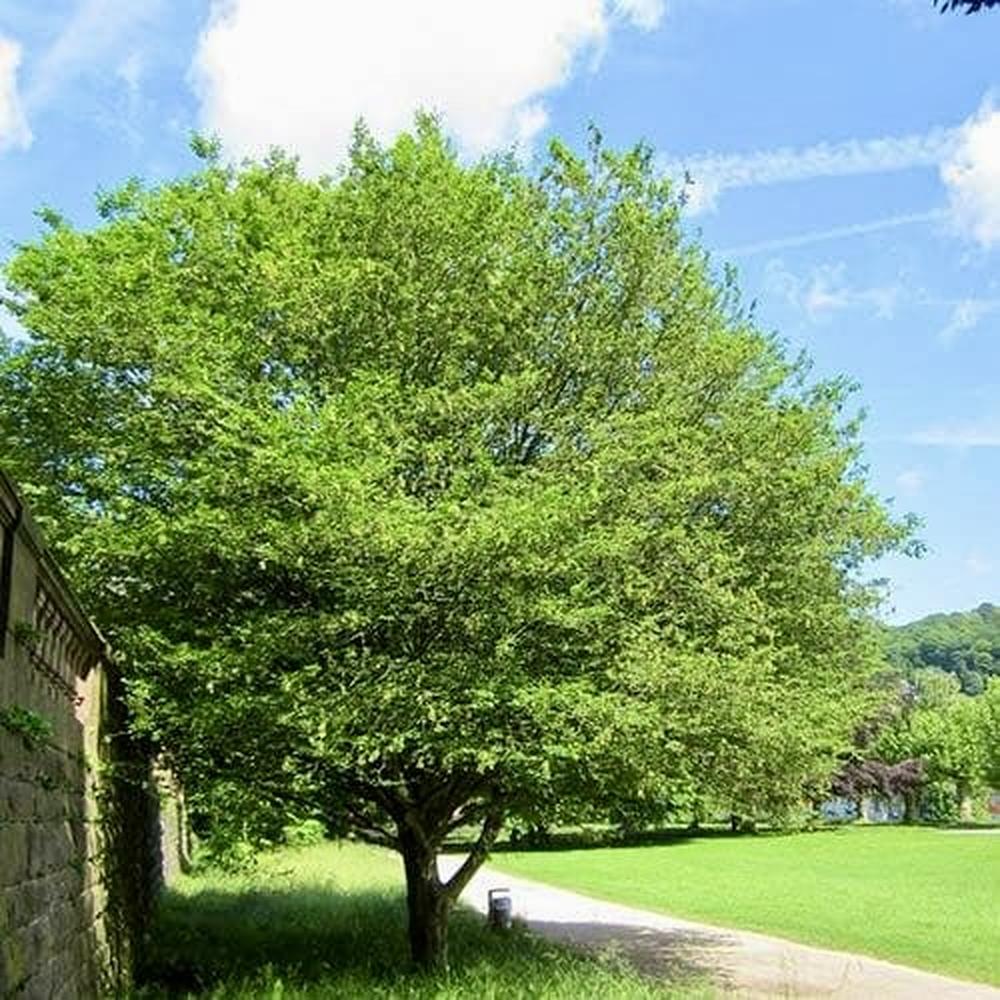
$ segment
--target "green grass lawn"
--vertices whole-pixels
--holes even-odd
[[[492,865],[512,874],[573,889],[593,896],[718,925],[760,931],[816,945],[857,952],[968,979],[1000,984],[1000,835],[956,833],[926,828],[845,828],[785,836],[693,837],[651,846],[552,851],[497,853]]]
[[[325,844],[262,855],[254,872],[238,876],[213,873],[181,878],[162,899],[145,958],[139,998],[200,997],[222,1000],[302,1000],[318,998],[402,998],[421,1000],[536,998],[540,1000],[578,1000],[591,997],[618,1000],[711,996],[712,992],[695,984],[672,987],[651,982],[611,959],[588,957],[541,941],[520,931],[498,935],[487,930],[480,916],[464,909],[454,913],[451,934],[451,968],[447,974],[426,977],[410,970],[406,947],[401,865],[394,854],[354,843]]]

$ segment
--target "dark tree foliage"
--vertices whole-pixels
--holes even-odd
[[[981,11],[979,10],[1000,6],[1000,0],[935,0],[935,6],[939,7],[942,13],[951,10],[958,10],[962,9],[967,15]]]
[[[889,763],[877,759],[859,760],[855,759],[847,762],[831,782],[831,790],[837,795],[853,800],[871,795],[889,797],[899,794],[908,795],[916,791],[924,779],[924,762],[919,759],[905,759],[896,763]]]
[[[973,611],[948,614],[935,614],[889,631],[887,642],[887,653],[890,663],[908,675],[915,670],[931,668],[954,674],[966,694],[981,694],[989,677],[1000,675],[1000,608],[985,602]]]

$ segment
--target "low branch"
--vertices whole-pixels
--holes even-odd
[[[485,813],[489,808],[486,803],[471,803],[457,810],[444,828],[445,837],[463,826],[480,821]]]
[[[411,795],[422,811],[433,813],[439,805],[448,802],[465,778],[461,773],[453,776],[448,780],[435,782],[428,792],[426,785],[417,783],[410,786]]]
[[[486,859],[493,844],[503,825],[505,814],[503,808],[495,804],[486,817],[479,837],[463,863],[450,879],[443,886],[443,892],[452,900],[456,899]]]
[[[355,823],[354,829],[359,838],[367,843],[388,848],[398,852],[401,850],[400,843],[398,838],[377,827],[364,827]]]
[[[391,794],[385,789],[373,784],[350,779],[347,786],[361,798],[366,799],[379,807],[396,822],[400,822],[409,804],[399,792]]]
[[[394,834],[368,816],[351,807],[347,807],[347,814],[355,830],[364,840],[394,849],[399,851],[399,840]]]

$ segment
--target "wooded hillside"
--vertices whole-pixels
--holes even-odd
[[[890,629],[887,641],[887,654],[893,664],[906,670],[934,668],[955,674],[967,694],[981,694],[990,675],[1000,675],[1000,607],[985,602],[972,611],[934,614],[902,626]]]

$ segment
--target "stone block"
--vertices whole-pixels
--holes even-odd
[[[14,929],[0,945],[0,950],[5,956],[4,960],[13,971],[13,982],[22,984],[19,988],[24,990],[24,983],[33,977],[41,962],[40,957],[35,951],[33,925]],[[29,989],[26,995],[32,995]]]
[[[25,961],[20,945],[12,933],[0,939],[0,986],[4,991],[4,996],[16,994],[24,986],[29,974],[29,968]]]
[[[7,801],[10,811],[9,818],[25,821],[35,818],[39,798],[36,788],[32,783],[21,780],[16,780],[9,783],[7,795]]]
[[[27,884],[23,890],[25,894],[25,906],[32,915],[32,919],[59,905],[64,901],[58,894],[58,872],[34,881]]]
[[[77,865],[73,865],[58,873],[60,877],[60,885],[62,894],[68,899],[75,900],[86,890],[85,876],[85,869]]]
[[[26,985],[24,991],[28,996],[48,999],[54,993],[56,981],[54,969],[50,961],[37,968]]]
[[[30,924],[44,912],[44,900],[40,898],[40,894],[32,882],[25,882],[2,890],[2,904],[5,910],[8,923],[12,931]]]
[[[47,923],[47,930],[51,937],[50,950],[66,951],[66,945],[83,926],[83,916],[79,910],[69,902],[63,902],[55,906],[50,913]]]
[[[49,866],[49,849],[48,845],[49,833],[44,824],[31,823],[26,826],[27,838],[27,872],[30,878],[37,878],[46,873]]]
[[[75,853],[79,856],[83,856],[87,849],[87,838],[88,828],[86,823],[79,815],[74,813],[71,817],[66,820],[72,841],[73,841]]]
[[[87,998],[97,996],[98,992],[92,981],[82,976],[77,971],[58,980],[54,991],[50,1000],[87,1000]]]
[[[60,944],[59,938],[54,932],[50,913],[45,913],[36,919],[20,932],[24,937],[24,951],[33,968],[39,968],[51,960],[55,953],[59,950]]]
[[[77,887],[74,881],[74,873],[68,869],[63,869],[49,874],[42,883],[45,887],[47,897],[58,902],[71,901],[76,894]]]
[[[23,823],[5,823],[3,829],[3,851],[0,851],[0,886],[12,886],[25,880],[28,875],[28,825]]]
[[[37,823],[30,828],[29,841],[29,869],[33,875],[38,876],[69,867],[78,862],[69,830],[65,823],[47,824]]]
[[[64,982],[74,982],[79,976],[81,966],[76,962],[68,941],[55,941],[44,951],[37,970],[47,978],[49,985],[48,997],[57,995]]]

